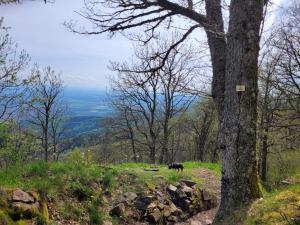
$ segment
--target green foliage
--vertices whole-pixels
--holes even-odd
[[[19,164],[23,164],[34,151],[36,151],[36,145],[35,141],[36,141],[28,129],[25,133],[23,130],[17,123],[13,121],[7,122],[0,122],[0,167],[5,167],[14,166]]]
[[[27,175],[30,176],[36,176],[41,177],[45,176],[48,172],[50,168],[49,164],[43,161],[39,161],[28,165],[27,170]]]
[[[89,209],[89,214],[90,224],[93,225],[102,225],[103,223],[104,217],[103,213],[99,210],[98,203],[96,202],[92,202],[92,204]]]
[[[173,170],[169,170],[166,165],[158,166],[159,172],[151,172],[143,170],[152,166],[149,164],[135,164],[131,163],[125,164],[107,166],[103,166],[96,164],[75,164],[69,161],[63,162],[48,163],[44,162],[35,162],[27,165],[10,167],[6,170],[0,170],[0,186],[10,188],[15,187],[22,188],[26,190],[38,190],[46,194],[48,198],[52,200],[53,205],[59,213],[62,218],[86,224],[102,224],[104,219],[108,217],[107,211],[100,209],[105,206],[106,202],[102,200],[102,190],[106,188],[115,198],[116,190],[124,192],[131,191],[143,191],[156,188],[158,186],[164,186],[170,183],[175,183],[182,179],[191,179],[201,185],[201,181],[198,177],[196,164],[191,165],[182,172],[177,172]]]
[[[0,224],[3,225],[11,225],[13,224],[11,220],[7,215],[6,213],[1,210],[0,211]]]
[[[82,150],[81,152],[81,150],[77,148],[75,149],[69,153],[68,157],[68,161],[73,164],[78,165],[82,165],[84,162],[84,154]]]
[[[268,181],[267,185],[271,187],[276,187],[280,185],[281,181],[287,178],[295,177],[296,180],[298,175],[299,177],[299,182],[300,180],[300,162],[300,151],[299,151],[293,150],[295,151],[283,151],[279,153],[275,154],[269,154],[268,159],[267,180]]]
[[[281,225],[296,225],[300,224],[300,185],[295,185],[289,187],[285,189],[275,191],[271,193],[265,194],[264,199],[260,200],[253,204],[250,210],[250,217],[249,215],[245,222],[245,225],[272,225],[276,224]]]
[[[85,185],[84,185],[78,181],[76,181],[71,184],[71,190],[73,194],[74,195],[76,196],[78,200],[82,201],[83,200],[87,200],[92,194],[92,190],[88,187]]]
[[[107,169],[109,170],[105,170],[103,176],[102,180],[102,184],[104,188],[108,189],[112,187],[113,187],[114,181],[114,179],[118,174],[117,170],[113,169]]]
[[[74,204],[67,202],[65,202],[61,208],[60,211],[63,217],[69,220],[78,220],[82,215],[82,211],[79,207],[74,205]]]
[[[192,179],[192,177],[186,174],[180,173],[174,171],[172,172],[169,174],[168,173],[167,180],[170,183],[175,183],[179,181],[181,179]]]

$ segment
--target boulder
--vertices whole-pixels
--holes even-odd
[[[193,193],[193,189],[192,188],[185,185],[182,186],[182,190],[190,199],[192,197]]]
[[[166,219],[170,222],[174,222],[172,223],[178,222],[178,217],[174,216],[170,216]]]
[[[165,206],[163,214],[165,218],[168,218],[170,216],[179,216],[183,213],[182,210],[176,207],[175,204],[171,203],[169,204],[171,205]]]
[[[149,222],[153,223],[157,223],[161,218],[161,214],[159,210],[160,209],[155,208],[151,213],[149,213],[147,217]]]
[[[17,189],[13,192],[12,197],[12,201],[17,202],[30,203],[34,203],[35,201],[33,196],[24,191],[20,189]]]
[[[145,196],[141,195],[139,196],[135,199],[134,206],[138,209],[142,210],[146,210],[147,208],[154,199],[155,198],[151,195],[147,195]]]
[[[117,204],[113,209],[112,207],[112,210],[110,212],[111,215],[114,216],[120,217],[124,216],[125,212],[125,205],[122,203]]]
[[[35,217],[39,215],[39,211],[40,205],[39,203],[29,204],[22,202],[13,202],[11,207],[13,210],[13,214],[12,212],[13,219],[21,219],[25,218],[26,219],[30,219]]]
[[[176,191],[176,195],[175,195],[177,199],[177,201],[179,201],[183,199],[186,199],[188,197],[185,192],[181,189],[177,189]]]
[[[191,180],[182,180],[184,179],[180,180],[180,183],[182,183],[189,187],[191,187],[191,188],[195,186],[197,183]]]
[[[166,188],[167,192],[171,195],[174,195],[176,193],[177,189],[177,187],[174,187],[176,186],[170,184],[167,188],[167,190]]]
[[[158,203],[157,206],[157,207],[159,210],[163,210],[165,207],[166,206],[162,203]]]
[[[124,196],[127,200],[132,201],[133,201],[137,198],[137,194],[133,192],[128,192],[124,194]]]
[[[171,214],[171,215],[178,216],[182,214],[182,210],[176,207],[175,204],[171,203],[169,207]]]
[[[147,209],[152,209],[157,207],[157,204],[154,202],[150,203],[147,207]]]

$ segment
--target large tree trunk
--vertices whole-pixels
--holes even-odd
[[[263,5],[263,1],[259,0],[250,0],[246,1],[232,0],[230,10],[230,17],[229,28],[227,36],[227,49],[225,83],[224,108],[222,115],[221,128],[222,170],[222,181],[221,204],[215,221],[221,221],[226,215],[231,214],[233,209],[247,203],[260,196],[260,192],[258,184],[258,179],[256,153],[256,132],[257,110],[258,78],[259,29],[262,19]],[[236,85],[245,85],[245,91],[237,92]]]

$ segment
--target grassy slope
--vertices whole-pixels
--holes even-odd
[[[183,173],[178,173],[172,170],[168,170],[165,166],[159,166],[160,172],[146,172],[142,168],[149,168],[151,165],[141,163],[137,164],[131,163],[116,165],[101,166],[93,164],[88,165],[68,162],[62,163],[43,163],[39,162],[24,166],[14,167],[0,172],[0,187],[13,188],[19,187],[29,190],[34,189],[46,193],[51,202],[50,207],[55,211],[59,213],[61,218],[70,221],[76,221],[85,223],[95,221],[90,224],[102,224],[98,221],[108,220],[112,220],[117,224],[118,222],[109,217],[107,209],[113,199],[118,197],[128,191],[142,191],[155,188],[157,186],[175,183],[180,179],[191,179],[196,181],[200,187],[202,182],[195,172],[198,168],[208,168],[221,176],[220,165],[216,164],[206,163],[188,162],[184,163],[185,169]],[[230,221],[230,224],[257,225],[298,225],[300,216],[300,185],[295,185],[286,187],[271,193],[264,193],[264,198],[252,205],[250,210],[248,209],[237,211],[240,215],[240,220]],[[111,193],[109,199],[103,200],[102,196],[104,192]],[[91,187],[91,183],[96,184],[96,188]],[[101,205],[102,210],[99,213],[98,206]]]
[[[220,166],[216,164],[204,163],[194,163],[188,162],[184,164],[186,169],[182,172],[178,173],[173,170],[168,170],[166,166],[159,166],[159,172],[152,172],[144,171],[144,168],[149,168],[150,164],[137,164],[131,163],[116,165],[110,165],[102,166],[94,164],[86,164],[70,162],[58,163],[48,163],[38,162],[23,166],[17,166],[6,170],[0,171],[0,187],[5,188],[22,188],[26,190],[36,190],[47,194],[49,201],[50,212],[58,213],[60,218],[67,221],[73,221],[86,224],[89,222],[92,224],[100,224],[102,220],[114,220],[108,216],[108,208],[113,201],[122,196],[125,192],[132,191],[136,192],[154,189],[156,186],[164,186],[170,183],[175,183],[181,179],[193,179],[200,187],[202,182],[195,172],[196,168],[203,167],[213,170],[220,175]],[[101,210],[99,212],[99,206],[101,206]],[[103,198],[104,194],[107,197]]]
[[[265,193],[263,199],[259,200],[250,207],[252,208],[248,211],[248,215],[245,224],[246,225],[300,225],[300,184],[296,185],[292,185],[288,187],[282,188],[271,193]]]

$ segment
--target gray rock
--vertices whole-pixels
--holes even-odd
[[[189,197],[191,198],[193,193],[193,189],[185,185],[183,185],[181,190]]]
[[[138,196],[135,200],[134,205],[137,209],[144,210],[148,209],[147,208],[151,203],[154,199],[154,197],[150,195],[144,196],[140,195],[142,196]]]
[[[176,194],[176,198],[178,198],[178,202],[179,201],[188,197],[185,192],[181,189],[177,189]]]
[[[111,215],[115,216],[120,217],[124,216],[125,212],[125,205],[122,203],[120,203],[116,205],[110,212]]]
[[[176,207],[175,204],[171,203],[169,208],[171,213],[171,215],[178,216],[183,213],[182,210]]]
[[[191,180],[182,180],[184,179],[180,180],[180,182],[188,186],[189,187],[194,187],[197,183]]]
[[[17,189],[13,192],[12,199],[15,203],[16,202],[31,203],[34,203],[35,201],[33,197],[34,196],[32,196],[20,189]]]
[[[149,221],[149,222],[156,223],[161,219],[161,215],[160,211],[156,208],[147,216]]]
[[[166,188],[167,192],[171,195],[174,195],[176,193],[177,189],[177,187],[174,187],[176,186],[170,184],[167,188],[167,190]]]
[[[157,207],[157,204],[154,202],[150,203],[147,207],[147,209],[152,209]]]
[[[133,192],[128,192],[124,194],[124,196],[127,200],[132,201],[133,201],[137,198],[137,194]]]
[[[169,216],[167,220],[171,222],[178,222],[178,217],[174,216]]]

